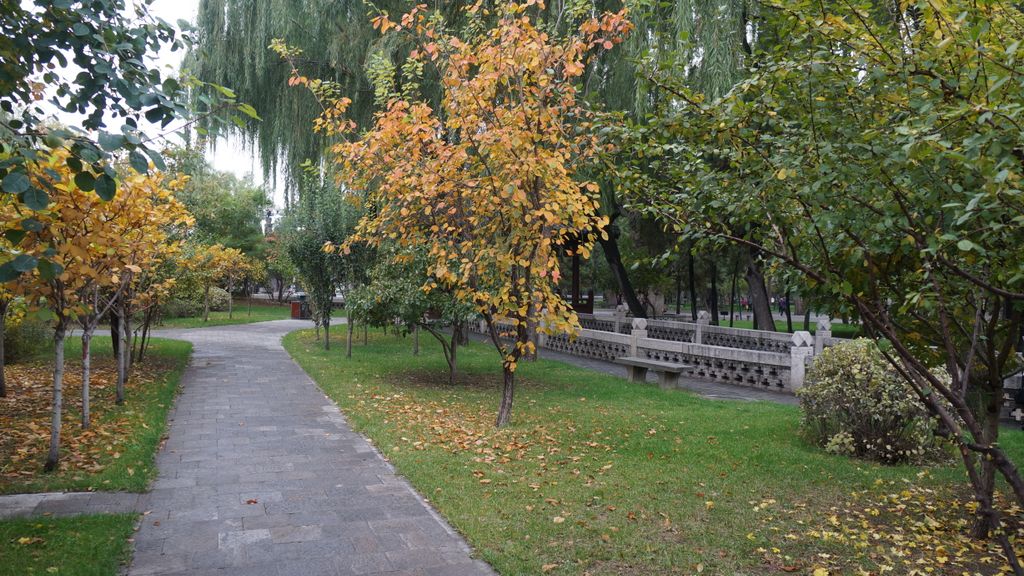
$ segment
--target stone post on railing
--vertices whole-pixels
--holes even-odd
[[[792,336],[792,341],[793,345],[790,349],[790,383],[789,387],[790,391],[794,392],[803,386],[805,376],[807,359],[812,356],[814,349],[814,339],[810,333],[806,331],[797,331]]]
[[[831,338],[831,319],[827,316],[820,316],[818,319],[816,332],[814,336],[814,355],[817,356],[823,351],[826,341]]]
[[[694,344],[703,344],[703,327],[710,324],[710,314],[706,311],[702,310],[698,312],[696,327],[694,335]]]
[[[621,326],[625,321],[628,310],[628,306],[624,304],[620,304],[616,306],[613,319],[613,331],[616,333],[621,333]]]
[[[647,338],[647,320],[643,318],[634,318],[632,321],[632,326],[630,344],[630,356],[634,357],[638,357],[638,352],[639,348],[638,344],[638,340],[642,338]]]

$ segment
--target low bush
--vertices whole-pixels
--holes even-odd
[[[52,347],[53,335],[53,329],[48,321],[30,314],[30,315],[6,319],[4,334],[4,361],[11,364],[30,360],[43,354]]]
[[[178,318],[199,317],[203,315],[204,307],[203,293],[194,294],[177,294],[160,305],[163,318]],[[213,286],[210,290],[210,311],[223,311],[227,310],[230,297],[227,291]]]
[[[202,315],[203,311],[203,304],[201,300],[199,301],[176,298],[171,298],[161,304],[161,315],[165,318],[184,318]]]
[[[830,453],[848,455],[889,464],[928,461],[944,456],[941,438],[935,435],[936,420],[931,417],[910,386],[888,362],[874,341],[867,339],[856,339],[825,349],[807,373],[804,387],[797,392],[803,413],[802,430],[809,439]]]

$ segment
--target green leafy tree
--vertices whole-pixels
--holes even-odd
[[[618,172],[636,207],[660,218],[671,229],[703,243],[730,242],[767,255],[801,276],[808,296],[836,313],[855,312],[870,334],[885,339],[884,353],[940,422],[961,455],[978,505],[974,535],[999,537],[1012,564],[1016,561],[993,500],[996,476],[1002,475],[1019,503],[1024,503],[1024,481],[999,442],[999,417],[1003,401],[1003,378],[1018,365],[1024,309],[1024,156],[1019,139],[1024,118],[1024,67],[1018,53],[1022,31],[1021,9],[1005,2],[952,0],[944,3],[910,2],[896,8],[862,1],[822,7],[816,3],[767,2],[762,13],[776,40],[770,50],[760,53],[749,77],[721,99],[708,98],[666,71],[658,81],[678,98],[676,112],[666,111],[654,126],[628,128],[619,133],[627,150],[666,167],[657,179],[627,163]],[[944,383],[929,368],[941,364],[952,380]]]
[[[397,325],[406,331],[425,330],[440,343],[449,371],[449,383],[454,383],[457,372],[457,351],[461,340],[467,336],[466,323],[476,317],[473,307],[461,302],[448,290],[427,275],[427,259],[423,251],[414,248],[403,251],[393,246],[378,249],[375,263],[368,273],[365,284],[357,287],[346,296],[346,305],[350,321],[354,319],[375,326]],[[415,345],[418,354],[418,338]]]
[[[262,257],[266,249],[263,222],[267,210],[273,206],[266,189],[253,183],[250,177],[239,178],[233,174],[214,170],[198,148],[181,148],[168,153],[172,169],[189,177],[186,183],[176,192],[176,196],[196,219],[192,234],[193,239],[202,243],[213,243],[237,249],[251,256]]]
[[[306,193],[300,198],[299,203],[286,213],[279,232],[280,239],[287,252],[289,260],[293,263],[307,295],[316,326],[323,329],[324,344],[325,350],[330,348],[329,332],[333,301],[337,289],[343,286],[351,277],[350,254],[334,254],[323,251],[326,244],[343,244],[352,233],[359,218],[359,212],[341,193],[312,168],[307,173]]]

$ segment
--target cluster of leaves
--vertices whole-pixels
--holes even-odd
[[[173,196],[173,191],[181,183],[158,172],[153,175],[133,174],[123,180],[122,193],[109,200],[104,200],[89,190],[80,187],[67,164],[68,154],[61,149],[35,162],[31,174],[35,185],[51,189],[52,201],[41,210],[31,210],[7,199],[1,212],[11,253],[18,254],[11,261],[15,268],[28,274],[8,283],[7,287],[37,305],[44,300],[61,302],[60,312],[75,316],[91,315],[96,304],[89,300],[93,292],[121,292],[144,270],[157,266],[180,250],[182,234],[193,221],[184,208]]]
[[[69,0],[38,0],[26,3],[6,2],[0,9],[0,143],[0,188],[7,203],[13,198],[30,210],[45,210],[55,192],[52,180],[32,177],[32,164],[46,161],[49,149],[64,148],[63,170],[71,174],[77,187],[109,201],[116,193],[118,174],[112,160],[123,157],[140,174],[148,173],[150,161],[162,169],[164,160],[143,131],[147,122],[166,128],[175,118],[208,117],[214,122],[242,121],[238,114],[255,118],[253,107],[238,103],[230,89],[208,85],[217,96],[208,97],[195,108],[187,107],[187,91],[206,84],[193,78],[165,78],[149,56],[165,45],[176,51],[191,44],[190,35],[149,14],[150,0],[128,4],[123,0],[76,2]],[[14,261],[7,253],[0,265],[0,279],[7,281],[26,271],[26,260]],[[49,117],[54,109],[81,117],[79,126],[65,128],[50,128]],[[31,232],[38,224],[27,218],[20,231]],[[119,119],[121,125],[110,129],[111,118]]]
[[[1020,502],[1024,502],[1024,481],[998,444],[1003,379],[1015,366],[1024,312],[1024,194],[1020,128],[1024,113],[1024,65],[1018,55],[1024,19],[1018,6],[998,0],[933,2],[924,0],[885,6],[868,0],[823,6],[813,2],[762,2],[760,34],[772,38],[752,58],[751,75],[718,100],[688,88],[680,70],[662,70],[652,76],[676,98],[649,126],[624,128],[618,176],[636,208],[660,219],[667,228],[708,245],[735,243],[774,259],[793,272],[814,298],[836,312],[854,311],[870,335],[888,339],[884,354],[957,442],[980,503],[978,535],[986,534],[1000,515],[990,507],[995,469],[1006,479]],[[929,368],[945,366],[948,383]]]

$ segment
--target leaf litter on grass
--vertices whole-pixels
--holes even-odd
[[[149,427],[142,419],[142,413],[133,406],[133,398],[148,386],[152,386],[171,366],[169,362],[153,355],[145,363],[134,366],[126,390],[127,402],[121,406],[115,405],[116,367],[112,357],[93,357],[90,381],[91,427],[83,430],[80,423],[82,381],[80,364],[71,360],[66,364],[63,387],[64,409],[61,433],[61,473],[73,476],[98,474],[124,453],[126,444],[133,441],[131,433],[137,426]],[[49,441],[52,398],[52,364],[40,361],[5,366],[8,386],[7,397],[0,399],[0,426],[5,432],[0,438],[0,487],[31,480],[40,476]],[[125,473],[132,475],[136,471],[128,466]]]

